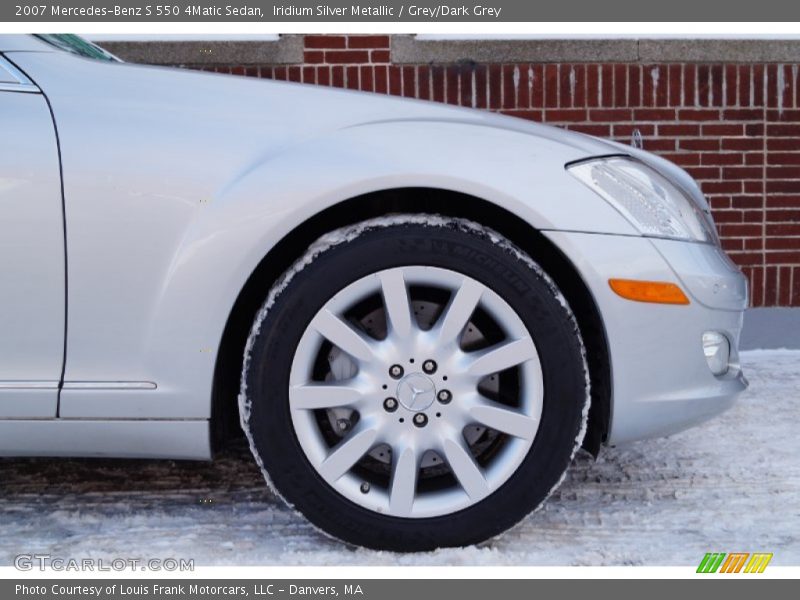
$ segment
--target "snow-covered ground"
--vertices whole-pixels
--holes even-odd
[[[800,565],[800,351],[751,351],[742,358],[752,386],[732,410],[701,427],[667,438],[604,451],[597,462],[580,455],[565,482],[543,508],[501,537],[480,546],[414,555],[399,555],[347,548],[322,536],[268,493],[244,446],[227,452],[211,464],[168,461],[0,460],[0,565],[11,564],[16,554],[41,552],[60,557],[194,558],[197,564],[258,564],[589,565],[696,565],[706,551],[773,551],[773,564]]]

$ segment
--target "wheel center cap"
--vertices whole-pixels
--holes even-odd
[[[436,396],[436,390],[434,382],[427,376],[421,373],[412,373],[401,379],[397,386],[397,396],[401,405],[408,410],[417,412],[425,410],[433,404]]]

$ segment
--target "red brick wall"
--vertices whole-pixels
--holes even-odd
[[[210,67],[217,71],[413,97],[490,110],[627,142],[634,127],[642,131],[645,147],[689,170],[709,197],[725,248],[751,281],[751,301],[754,306],[800,306],[800,81],[797,64],[739,64],[717,63],[647,64],[633,63],[392,65],[389,36],[309,35],[305,37],[304,65]]]

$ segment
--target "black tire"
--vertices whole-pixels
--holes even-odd
[[[326,533],[353,544],[392,551],[420,551],[478,543],[507,530],[540,505],[560,482],[582,440],[589,403],[589,385],[583,345],[575,318],[552,282],[531,259],[498,234],[462,220],[410,215],[363,223],[312,247],[314,254],[303,259],[273,288],[250,336],[243,377],[242,423],[267,480],[283,499]],[[544,401],[539,429],[531,449],[515,473],[496,491],[478,503],[452,514],[429,518],[400,518],[379,514],[351,502],[327,484],[308,461],[294,433],[288,400],[288,379],[295,348],[308,323],[327,300],[351,282],[381,269],[409,265],[437,266],[461,272],[492,288],[519,314],[539,350],[544,383]]]

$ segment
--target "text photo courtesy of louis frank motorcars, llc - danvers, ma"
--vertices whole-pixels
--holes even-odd
[[[800,547],[800,180],[800,10],[769,0],[759,16],[751,7],[735,7],[724,24],[680,1],[673,19],[613,0],[600,15],[573,22],[566,6],[477,5],[259,3],[259,7],[187,2],[158,7],[130,0],[130,4],[62,2],[1,7],[0,29],[0,571],[9,597],[53,597],[376,596],[530,592],[528,578],[559,579],[576,594],[616,579],[663,579],[671,596],[700,579],[731,589],[742,579],[770,582],[799,576]]]

